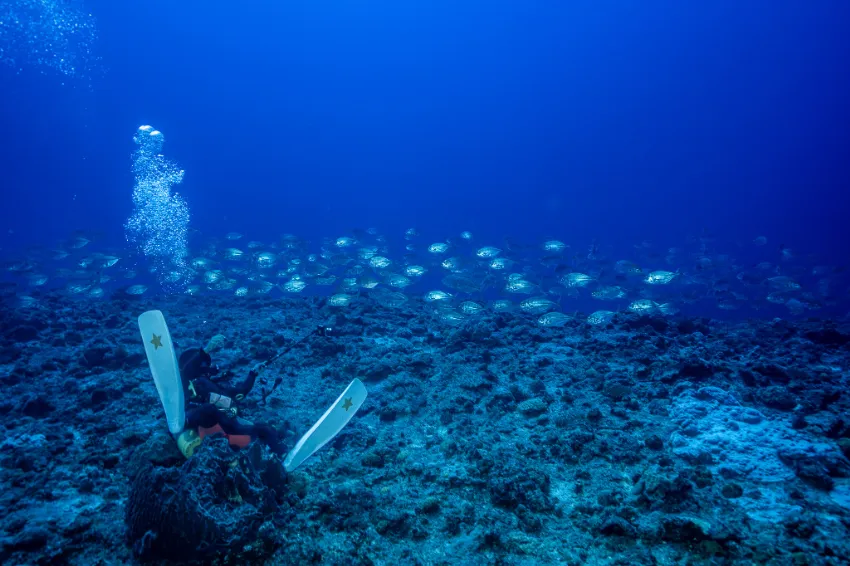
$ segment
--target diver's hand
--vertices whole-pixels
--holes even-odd
[[[248,373],[248,378],[250,379],[254,379],[259,375],[257,370],[255,369],[251,369]]]
[[[221,371],[221,370],[217,365],[213,365],[208,368],[206,368],[205,373],[208,376],[214,376],[218,375]]]

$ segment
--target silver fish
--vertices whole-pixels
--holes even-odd
[[[462,313],[468,315],[474,315],[479,313],[483,311],[483,307],[479,304],[473,301],[464,301],[459,307]]]
[[[570,319],[570,317],[560,312],[551,312],[544,314],[538,318],[538,325],[550,327],[560,327],[565,325]]]
[[[582,273],[572,272],[564,276],[560,279],[560,283],[566,287],[571,288],[582,287],[586,286],[595,279],[589,275]]]
[[[328,305],[335,307],[343,307],[348,306],[351,302],[353,298],[351,295],[344,293],[338,293],[331,296],[328,301]]]
[[[145,285],[141,284],[137,284],[129,287],[126,289],[126,293],[132,295],[141,295],[145,293],[149,288]]]
[[[669,284],[672,280],[678,276],[678,272],[672,272],[660,270],[658,271],[654,271],[649,273],[644,280],[646,284],[659,285]]]
[[[497,257],[501,253],[500,249],[490,246],[486,246],[477,250],[476,254],[479,258],[486,259],[491,259]]]
[[[450,301],[452,299],[452,295],[443,291],[437,290],[433,290],[425,294],[424,300],[429,303]]]
[[[587,322],[592,325],[597,326],[601,325],[606,324],[612,320],[616,313],[610,311],[604,310],[600,310],[595,312],[588,316]]]
[[[523,300],[520,304],[520,308],[524,311],[534,315],[544,313],[557,307],[556,303],[544,297],[535,297]]]

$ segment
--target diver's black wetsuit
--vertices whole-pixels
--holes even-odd
[[[252,370],[241,384],[234,386],[222,385],[208,378],[218,371],[212,367],[210,355],[200,348],[185,350],[180,357],[179,363],[186,401],[186,428],[194,429],[199,427],[210,428],[219,425],[226,434],[245,435],[257,438],[266,443],[273,452],[282,453],[284,450],[279,441],[277,431],[271,426],[264,423],[248,424],[236,418],[233,403],[245,397],[252,389],[258,374]],[[211,396],[222,396],[227,398],[226,405],[234,410],[229,410],[211,402]]]
[[[252,389],[258,374],[254,371],[250,371],[245,381],[238,385],[232,386],[214,382],[208,378],[200,376],[190,380],[184,379],[184,393],[187,393],[187,399],[197,400],[208,400],[211,394],[223,395],[232,399],[238,401],[245,397]]]

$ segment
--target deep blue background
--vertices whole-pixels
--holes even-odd
[[[211,236],[241,230],[251,238],[271,240],[286,231],[314,239],[345,234],[346,228],[374,226],[398,232],[415,225],[432,240],[468,229],[495,242],[506,233],[528,239],[555,236],[581,246],[593,239],[625,246],[647,239],[670,246],[705,228],[724,239],[748,242],[757,235],[838,261],[845,258],[850,206],[850,129],[850,2],[446,2],[168,1],[124,2],[89,0],[86,4],[97,18],[104,73],[88,81],[65,81],[54,75],[0,68],[2,200],[0,247],[50,242],[79,227],[102,232],[118,243],[131,208],[133,132],[147,122],[166,133],[165,154],[187,170],[180,191],[189,202],[194,227]]]

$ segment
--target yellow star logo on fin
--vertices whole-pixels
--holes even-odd
[[[346,398],[344,402],[343,407],[347,412],[349,408],[353,406],[352,399],[350,398]]]
[[[155,334],[153,334],[152,340],[149,342],[154,345],[156,351],[160,346],[161,348],[163,345],[161,341],[162,337],[163,336],[158,336]]]

